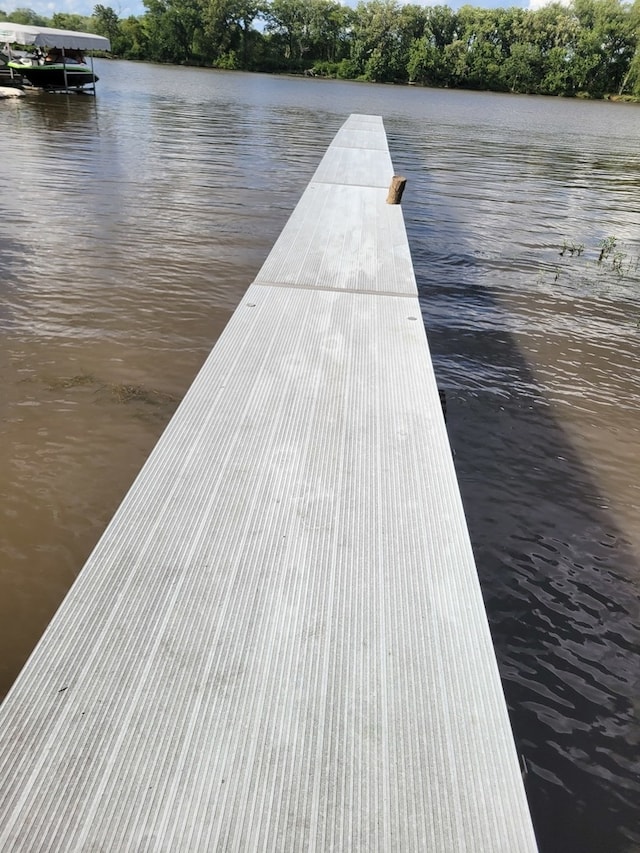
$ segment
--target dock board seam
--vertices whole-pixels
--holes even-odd
[[[388,182],[384,184],[371,184],[349,183],[345,183],[342,181],[334,181],[315,178],[309,184],[310,188],[316,185],[321,184],[335,186],[339,186],[350,189],[357,188],[379,190],[382,192],[386,192],[388,188]]]
[[[330,292],[372,296],[399,297],[411,299],[417,299],[418,295],[417,291],[412,293],[384,290],[366,289],[361,288],[314,285],[292,282],[283,282],[264,280],[254,280],[251,286],[287,288],[300,290]]]

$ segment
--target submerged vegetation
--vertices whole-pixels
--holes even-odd
[[[536,10],[517,8],[485,9],[467,5],[455,12],[447,6],[402,5],[398,0],[361,0],[354,9],[333,0],[144,0],[145,14],[121,19],[112,7],[97,5],[91,18],[60,12],[47,20],[24,8],[6,16],[12,21],[97,32],[110,38],[115,57],[233,69],[302,73],[307,75],[551,95],[640,99],[640,0],[630,5],[614,0],[573,0],[568,7],[555,2]]]
[[[88,388],[102,399],[106,398],[115,403],[141,403],[154,406],[167,405],[174,407],[180,401],[176,396],[167,392],[137,384],[102,382],[94,374],[83,371],[71,376],[48,378],[33,376],[24,381],[34,382],[45,381],[46,388],[50,391],[72,390],[78,388]]]
[[[611,236],[602,240],[599,247],[599,253],[596,263],[598,267],[609,269],[614,272],[620,277],[637,274],[640,268],[640,257],[632,255],[626,246],[620,245],[617,237]]]
[[[640,256],[634,254],[631,248],[621,243],[616,236],[607,236],[595,247],[585,249],[585,245],[565,240],[559,251],[559,256],[565,260],[553,264],[551,270],[554,284],[565,274],[578,273],[581,281],[584,285],[590,287],[597,283],[610,285],[614,282],[622,283],[623,279],[635,289],[639,281],[640,267]],[[543,276],[540,280],[545,281]]]

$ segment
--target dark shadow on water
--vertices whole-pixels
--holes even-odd
[[[640,627],[637,587],[639,565],[593,481],[505,325],[495,319],[502,309],[479,280],[473,248],[466,249],[462,232],[443,242],[439,220],[420,205],[427,179],[417,163],[413,191],[406,193],[403,205],[425,321],[439,385],[446,390],[449,432],[476,560],[517,745],[528,766],[526,785],[541,853],[629,853],[640,850],[640,833],[637,822],[640,793],[640,730],[638,715]],[[403,159],[411,158],[403,140]],[[447,242],[452,251],[437,250]]]

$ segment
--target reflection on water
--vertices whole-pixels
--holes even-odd
[[[97,98],[34,96],[6,107],[15,145],[5,146],[3,166],[11,189],[3,198],[0,371],[0,469],[5,472],[0,533],[2,687],[8,687],[104,527],[286,220],[335,131],[352,111],[384,115],[396,168],[410,177],[403,203],[437,373],[447,393],[450,435],[517,742],[529,768],[527,786],[542,851],[627,852],[640,849],[636,820],[639,764],[638,681],[640,553],[639,494],[640,313],[639,244],[640,110],[617,105],[364,85],[101,62]],[[614,235],[625,254],[625,275],[596,261],[601,240]],[[559,254],[564,243],[585,246],[581,255]]]

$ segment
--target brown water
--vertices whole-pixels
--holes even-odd
[[[0,104],[4,119],[0,302],[0,465],[3,499],[0,526],[0,596],[1,688],[9,687],[273,243],[338,127],[351,112],[383,114],[396,169],[410,178],[403,204],[436,371],[447,394],[449,430],[517,743],[528,764],[527,787],[542,851],[640,851],[637,812],[639,798],[640,500],[640,107],[392,87],[99,62],[98,98],[37,96]],[[618,242],[599,264],[600,241],[613,235]],[[584,251],[560,254],[564,243]]]

